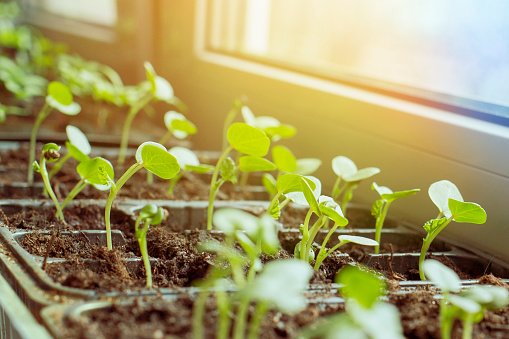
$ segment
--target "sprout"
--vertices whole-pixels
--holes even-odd
[[[168,139],[172,136],[178,139],[185,139],[188,135],[197,134],[197,127],[182,114],[175,111],[168,111],[164,117],[164,122],[166,127],[168,131],[161,139],[159,143],[164,145]]]
[[[346,213],[347,203],[353,198],[353,192],[361,181],[371,177],[380,172],[380,169],[373,167],[369,167],[358,170],[354,162],[345,156],[338,156],[332,159],[332,166],[334,173],[338,176],[333,186],[331,197],[336,201],[341,200],[340,205],[343,212]]]
[[[227,158],[229,153],[234,149],[241,153],[251,156],[248,161],[242,160],[245,156],[241,157],[239,161],[244,165],[241,170],[244,171],[259,170],[259,168],[267,168],[267,160],[260,158],[267,154],[270,146],[270,140],[263,131],[243,123],[234,123],[228,129],[227,138],[230,145],[224,150],[217,163],[213,172],[210,186],[209,203],[207,213],[207,230],[212,229],[212,217],[214,200],[218,190],[224,182],[229,181],[235,183],[237,179],[237,168],[234,161],[230,158]],[[221,180],[217,179],[221,171]]]
[[[33,163],[35,159],[36,138],[39,127],[46,117],[55,109],[67,115],[75,115],[79,113],[81,109],[80,105],[73,101],[73,97],[68,87],[60,82],[54,81],[48,85],[46,100],[44,105],[39,113],[32,129],[30,141],[30,147],[29,164]],[[27,180],[31,185],[33,182],[33,168],[29,165]]]
[[[374,181],[372,184],[372,189],[377,191],[381,198],[374,203],[372,207],[371,213],[376,219],[376,223],[375,227],[376,231],[375,236],[375,240],[380,244],[381,236],[381,232],[390,204],[394,201],[398,199],[411,196],[415,194],[421,190],[419,189],[413,189],[411,190],[394,192],[387,187],[383,186],[378,186]],[[379,252],[379,245],[375,245],[375,253],[378,254]]]
[[[240,110],[244,119],[245,123],[249,125],[260,129],[266,133],[269,138],[271,142],[276,142],[280,140],[280,139],[293,137],[296,133],[296,129],[294,126],[287,124],[281,124],[276,118],[269,116],[261,116],[255,117],[251,110],[247,105],[243,105]]]
[[[14,106],[7,106],[0,104],[0,124],[4,123],[6,121],[7,115],[9,115],[26,116],[30,114],[27,110]]]
[[[463,339],[468,339],[472,337],[472,331],[473,323],[479,323],[484,317],[484,313],[488,310],[497,310],[506,306],[509,302],[509,293],[505,288],[494,286],[474,286],[455,295],[450,293],[459,291],[461,286],[460,279],[454,271],[439,262],[435,260],[425,260],[422,264],[422,269],[427,277],[442,291],[442,298],[440,304],[440,314],[441,336],[445,339],[450,339],[455,316],[463,322]],[[459,193],[455,190],[452,191]]]
[[[149,225],[158,225],[166,218],[167,214],[166,210],[153,204],[147,204],[141,210],[135,224],[135,235],[138,241],[140,247],[140,251],[142,256],[146,274],[146,283],[147,287],[152,288],[152,276],[150,263],[148,254],[146,237]],[[139,225],[143,225],[142,229]]]
[[[168,189],[168,194],[172,195],[176,184],[186,173],[191,171],[199,174],[203,174],[211,171],[215,168],[213,166],[204,164],[200,164],[198,157],[196,156],[194,152],[184,147],[174,147],[167,151],[174,156],[177,160],[179,164],[180,168],[180,172],[171,179]]]
[[[60,146],[59,146],[54,143],[48,143],[43,146],[42,150],[42,154],[40,160],[40,164],[35,161],[33,163],[33,170],[41,174],[45,187],[55,205],[56,211],[56,215],[57,219],[65,222],[63,213],[59,203],[52,188],[49,180],[48,173],[46,167],[46,162],[53,162],[57,161],[60,156],[58,152],[60,150]]]
[[[484,224],[487,218],[486,213],[482,207],[476,203],[464,202],[464,201],[457,187],[452,182],[445,180],[433,183],[429,188],[428,193],[432,201],[438,208],[440,212],[437,218],[428,221],[423,226],[427,234],[423,242],[419,259],[419,271],[421,280],[425,280],[425,276],[422,267],[426,254],[432,242],[439,233],[453,220],[460,223],[465,223]]]
[[[338,236],[339,243],[330,249],[328,251],[325,246],[322,246],[317,256],[315,266],[314,265],[315,270],[319,270],[318,269],[325,258],[329,256],[329,255],[340,247],[348,243],[353,243],[365,246],[378,246],[379,244],[378,242],[372,239],[364,237],[358,236],[342,235]],[[328,235],[331,234],[329,230]],[[325,244],[326,246],[326,241]]]
[[[321,165],[321,159],[311,158],[296,159],[291,150],[284,146],[278,145],[272,148],[272,158],[279,171],[279,175],[285,173],[291,173],[303,175],[309,175],[315,172]]]
[[[108,249],[112,250],[110,219],[111,208],[116,195],[129,178],[142,168],[144,168],[163,179],[170,179],[178,173],[180,168],[176,158],[167,151],[165,147],[160,144],[153,142],[145,142],[138,147],[136,154],[136,158],[137,162],[130,167],[120,178],[115,184],[111,178],[104,170],[102,173],[103,184],[110,186],[110,193],[106,203],[105,212],[105,219],[107,235],[107,243]]]

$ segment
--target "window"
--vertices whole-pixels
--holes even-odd
[[[303,72],[401,97],[451,110],[509,126],[509,23],[507,17],[509,2],[502,0],[494,0],[487,3],[479,0],[430,0],[426,1],[388,0],[383,1],[371,0],[342,1],[334,0],[245,0],[210,0],[208,11],[208,32],[206,42],[208,49]]]

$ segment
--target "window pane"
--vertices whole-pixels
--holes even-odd
[[[504,106],[509,106],[509,1],[503,0],[480,1],[476,0],[261,0],[211,0],[209,45],[211,49],[253,57],[329,77],[372,85],[391,90],[405,88],[406,94],[424,93],[425,97],[457,103],[457,98],[463,98],[471,109],[479,108],[479,103],[487,103],[492,113],[509,118]],[[230,10],[234,4],[236,11]]]

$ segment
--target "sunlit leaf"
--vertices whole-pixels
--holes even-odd
[[[352,175],[357,172],[357,168],[354,162],[348,158],[344,156],[338,156],[332,159],[332,168],[334,172],[337,176],[345,177],[346,176]]]
[[[448,205],[450,211],[451,211],[454,221],[461,223],[466,223],[483,224],[487,221],[487,216],[485,210],[479,205],[475,203],[458,201],[454,199],[450,198]]]
[[[271,171],[276,169],[276,165],[267,159],[255,156],[242,156],[239,160],[239,170],[244,172],[263,171]]]
[[[83,178],[92,184],[99,185],[106,185],[109,183],[105,182],[103,174],[100,172],[104,169],[110,178],[114,178],[114,170],[112,164],[107,160],[100,157],[96,157],[82,162],[77,166],[77,171],[80,175]],[[100,169],[102,165],[102,170]]]
[[[449,199],[453,199],[458,201],[463,202],[464,200],[459,191],[457,187],[451,182],[447,180],[441,180],[430,185],[428,192],[429,196],[433,202],[438,208],[446,217],[450,217],[451,215],[448,204],[449,204]]]
[[[138,163],[143,164],[146,169],[163,179],[170,179],[178,173],[180,169],[177,159],[167,151],[165,147],[155,142],[146,142],[138,147],[136,154],[136,159]]]
[[[301,158],[296,161],[297,165],[296,169],[294,172],[295,174],[306,175],[310,175],[314,173],[322,164],[322,160],[315,158]]]
[[[340,235],[339,234],[338,239],[340,242],[349,243],[349,242],[361,245],[368,246],[375,246],[379,245],[378,242],[372,239],[364,237],[359,236],[345,235]]]
[[[275,164],[280,171],[287,172],[293,172],[297,169],[297,164],[296,159],[291,150],[284,146],[278,145],[272,148],[272,158]]]
[[[73,97],[71,92],[68,87],[64,84],[60,82],[56,81],[52,81],[48,86],[48,87],[47,91],[49,96],[50,96],[57,102],[61,105],[66,106],[70,106],[73,101]]]
[[[357,266],[346,265],[340,270],[336,278],[336,282],[343,285],[340,289],[340,293],[345,297],[354,299],[365,308],[371,308],[378,298],[386,293],[387,285],[385,279],[381,276],[366,268],[362,268]]]
[[[422,267],[426,277],[435,284],[443,291],[455,292],[459,291],[461,285],[460,280],[458,276],[453,270],[439,262],[435,260],[428,259],[423,262]]]
[[[243,123],[234,123],[229,128],[227,132],[227,139],[233,148],[242,153],[249,155],[262,157],[266,155],[270,146],[270,141],[264,132],[256,128]]]

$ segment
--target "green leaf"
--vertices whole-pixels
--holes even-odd
[[[186,165],[185,169],[199,174],[203,174],[208,172],[212,172],[213,171],[215,167],[211,165],[203,164],[198,165],[200,166]]]
[[[293,137],[296,133],[296,129],[294,126],[286,124],[282,124],[278,126],[273,126],[265,128],[264,131],[271,140],[276,141],[280,139],[283,139]]]
[[[69,88],[64,84],[60,82],[56,81],[52,81],[48,86],[47,92],[49,96],[50,96],[57,102],[61,105],[66,106],[70,106],[73,101],[73,97],[71,92]]]
[[[173,98],[174,94],[174,91],[172,87],[169,82],[165,79],[159,76],[155,76],[155,88],[154,97],[162,101],[169,101]]]
[[[375,182],[373,182],[371,188],[373,190],[374,190],[381,196],[385,194],[386,195],[392,194],[393,192],[392,190],[385,186],[380,186]]]
[[[163,145],[153,142],[145,142],[139,146],[136,153],[136,159],[139,164],[143,164],[146,169],[163,179],[170,179],[180,171],[180,167],[176,158],[168,152]]]
[[[184,139],[190,134],[195,134],[197,131],[196,127],[193,123],[186,119],[184,115],[178,112],[174,111],[168,111],[164,117],[164,122],[166,127],[176,138],[180,139]]]
[[[242,156],[239,160],[239,170],[244,172],[263,171],[271,171],[276,169],[276,165],[270,161],[264,158],[253,156]]]
[[[302,191],[297,191],[293,192],[285,193],[285,196],[295,203],[301,205],[305,206],[309,206],[307,199]],[[311,176],[304,176],[307,180],[305,181],[311,180],[315,185],[316,186],[314,190],[312,190],[315,200],[318,200],[321,194],[321,188],[322,186],[320,181],[318,178]]]
[[[172,130],[179,131],[186,133],[190,135],[195,134],[197,133],[197,129],[195,125],[190,121],[186,119],[184,120],[178,119],[174,119],[171,123]]]
[[[458,295],[450,295],[449,297],[449,301],[455,306],[459,308],[463,311],[469,314],[473,314],[481,312],[481,305],[480,305],[476,302],[467,298],[462,297]]]
[[[231,157],[228,157],[222,162],[220,172],[223,180],[232,182],[234,185],[237,181],[237,169],[236,165],[234,161]]]
[[[438,208],[446,217],[450,217],[451,215],[448,204],[449,204],[449,199],[452,199],[463,202],[464,200],[461,194],[456,186],[451,182],[447,180],[441,180],[430,185],[428,192],[429,196],[433,202]]]
[[[324,196],[320,196],[319,201],[319,211],[335,222],[338,226],[342,227],[348,225],[348,220],[344,216],[342,211],[339,205],[330,197]]]
[[[316,187],[315,183],[308,179],[302,176],[294,174],[285,174],[280,176],[277,180],[276,185],[278,192],[285,194],[291,192],[302,191],[301,178],[304,178],[308,183],[313,191]]]
[[[375,167],[367,167],[369,168],[364,168],[357,171],[357,172],[350,175],[344,175],[343,178],[346,182],[355,182],[367,179],[374,175],[378,174],[380,171],[380,169]]]
[[[479,205],[475,203],[458,201],[454,199],[450,198],[448,205],[453,217],[454,221],[461,223],[466,223],[483,224],[487,221],[487,216],[485,210]]]
[[[156,76],[157,76],[155,71],[151,63],[147,61],[145,61],[144,64],[145,72],[146,70],[146,75],[147,79],[151,85],[152,91],[152,93],[154,93],[156,89],[156,85],[155,80]]]
[[[262,183],[266,189],[269,194],[273,195],[277,194],[276,181],[276,180],[272,175],[268,173],[264,173],[262,177]]]
[[[92,149],[90,144],[85,134],[80,130],[76,127],[71,125],[67,125],[69,126],[66,126],[66,133],[70,143],[81,151],[82,154],[88,155],[90,154]]]
[[[443,291],[451,292],[455,292],[459,291],[461,285],[460,280],[458,276],[453,270],[439,262],[431,259],[428,259],[423,262],[422,267],[423,271],[428,279],[439,287]]]
[[[275,164],[280,171],[287,172],[293,172],[297,169],[297,164],[296,159],[291,150],[284,146],[278,145],[272,148],[272,158]]]
[[[61,104],[55,99],[51,96],[47,95],[49,96],[46,96],[46,103],[53,108],[64,114],[72,116],[79,114],[81,110],[81,106],[78,103],[74,102],[68,105],[63,105]]]
[[[338,238],[339,241],[345,243],[353,243],[365,246],[376,246],[380,244],[376,241],[372,239],[365,237],[358,236],[344,235],[339,235]]]
[[[357,172],[357,168],[354,162],[348,158],[344,156],[338,156],[332,159],[332,168],[334,172],[337,176],[343,177],[352,175]]]
[[[270,140],[262,130],[256,128],[243,123],[234,123],[229,128],[227,132],[227,139],[233,148],[242,153],[249,155],[262,157],[267,154],[270,146]]]
[[[280,249],[280,244],[278,236],[278,232],[276,228],[275,219],[267,214],[265,214],[258,218],[258,231],[255,238],[252,235],[252,240],[256,243],[258,243],[258,237],[261,241],[261,245],[262,253],[271,255],[276,253]]]
[[[383,207],[384,203],[384,201],[380,199],[381,200],[376,200],[372,206],[371,211],[371,215],[375,217],[377,217],[380,215],[382,207]]]
[[[313,191],[306,180],[303,179],[305,178],[301,178],[301,188],[305,198],[309,205],[316,214],[320,214],[318,203]]]
[[[96,185],[108,185],[108,182],[104,180],[106,179],[101,171],[105,171],[110,178],[114,178],[114,170],[112,165],[109,161],[105,159],[100,157],[95,157],[97,158],[90,159],[80,163],[77,167],[77,171],[79,175],[90,183]],[[102,170],[100,169],[102,165]]]
[[[71,156],[72,157],[80,163],[84,161],[86,161],[90,159],[88,155],[85,154],[79,149],[69,142],[67,140],[65,143],[67,149]]]
[[[340,288],[340,292],[344,297],[354,299],[365,308],[370,308],[374,305],[378,298],[386,293],[387,286],[385,279],[381,276],[366,268],[363,268],[356,266],[347,265],[340,270],[336,278],[336,282],[344,286]]]
[[[297,167],[295,171],[294,172],[295,174],[306,175],[310,175],[312,174],[321,166],[322,162],[320,159],[314,158],[302,158],[296,160]]]
[[[509,293],[507,289],[503,287],[487,285],[475,285],[467,290],[459,292],[461,296],[471,299],[478,303],[483,307],[490,310],[497,310],[506,306],[509,302]]]
[[[267,212],[271,215],[270,216],[275,220],[279,219],[279,218],[281,215],[281,210],[279,204],[279,202],[278,202],[274,204],[270,211]]]
[[[256,234],[258,229],[258,218],[250,213],[239,209],[229,208],[224,208],[216,211],[213,215],[213,224],[217,229],[222,231],[227,234],[233,234],[237,231],[244,231],[250,234]]]

